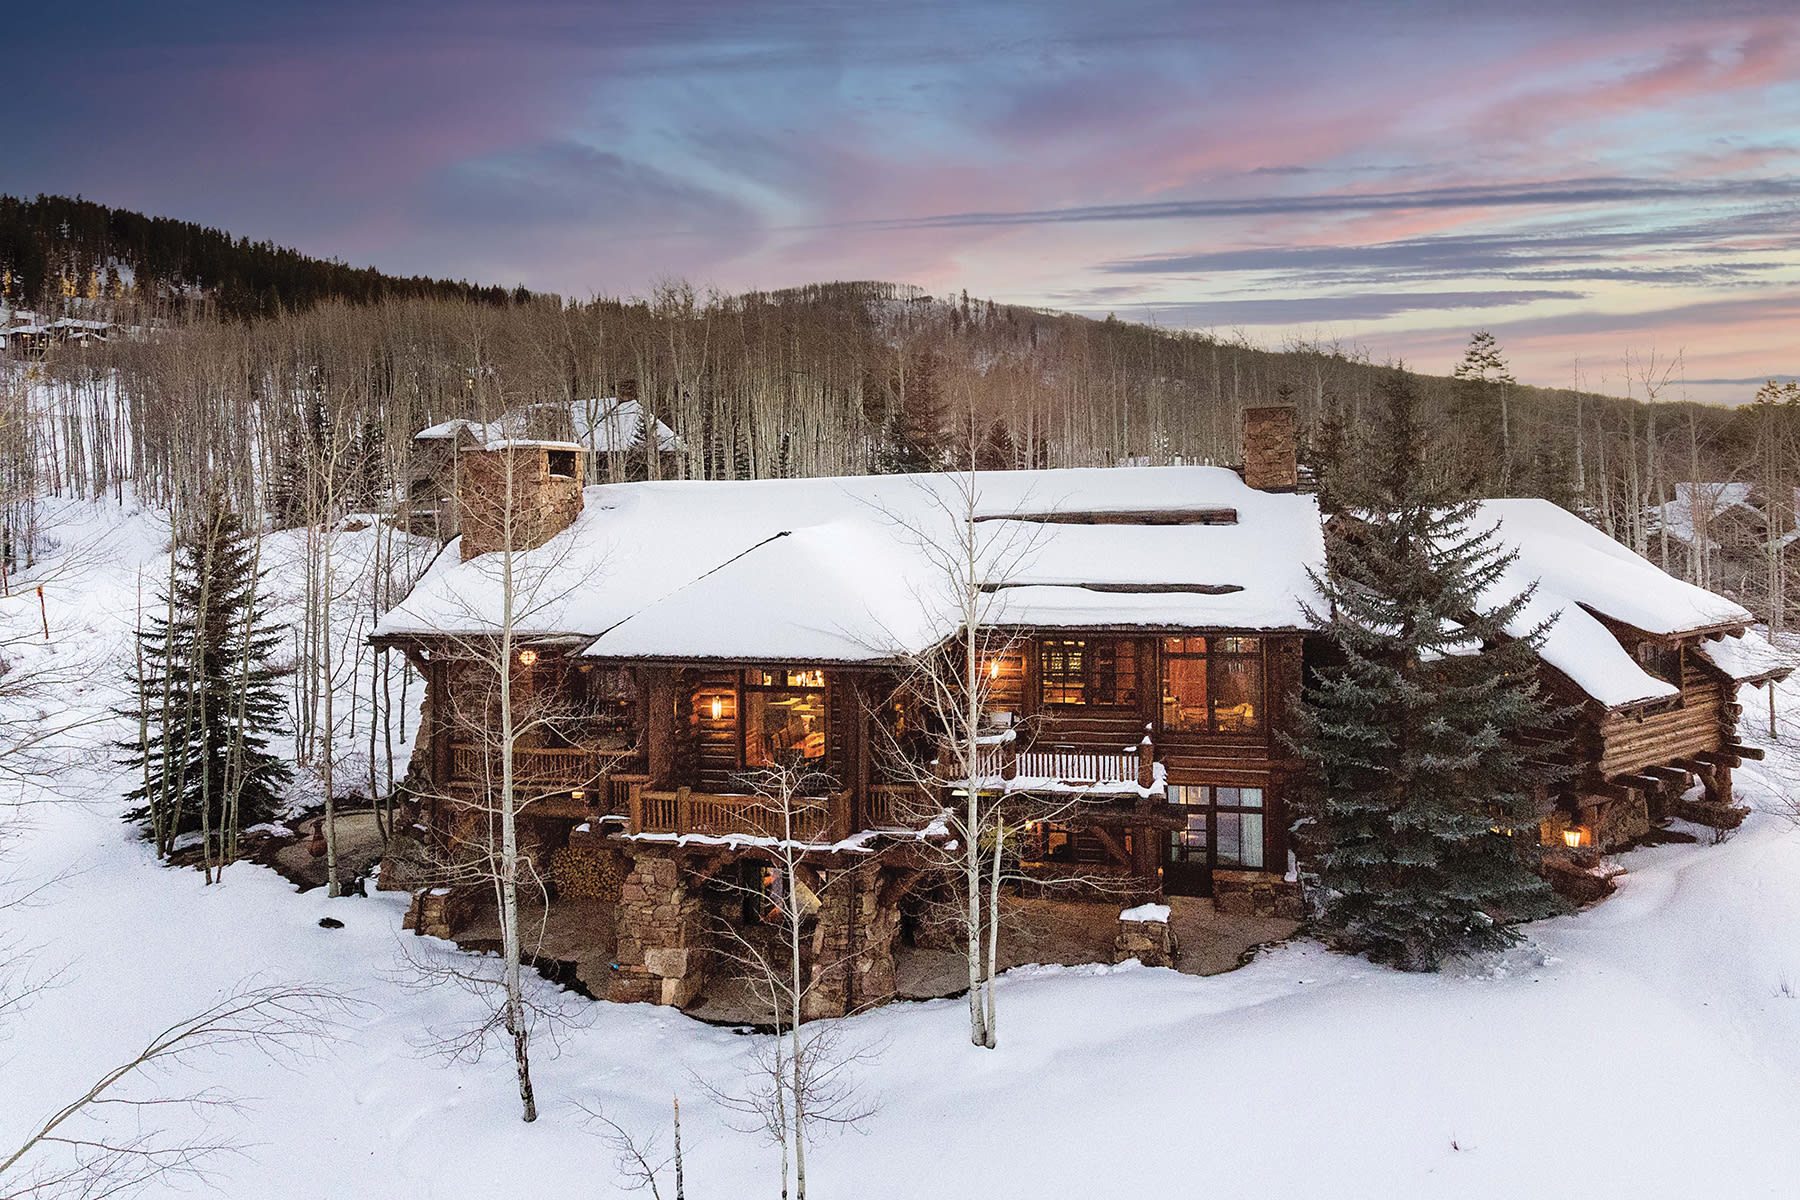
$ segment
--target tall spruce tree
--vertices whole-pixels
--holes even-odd
[[[1335,463],[1323,463],[1326,493],[1346,509],[1328,526],[1328,570],[1317,578],[1327,605],[1312,618],[1334,651],[1305,687],[1297,746],[1316,780],[1301,806],[1306,822],[1297,831],[1313,852],[1315,916],[1335,945],[1408,970],[1435,970],[1451,956],[1508,945],[1516,922],[1551,910],[1553,902],[1535,867],[1534,789],[1554,778],[1540,733],[1556,716],[1534,683],[1536,655],[1548,625],[1512,635],[1532,593],[1496,597],[1503,573],[1516,556],[1497,543],[1497,528],[1479,528],[1479,504],[1422,469],[1426,442],[1412,378],[1398,370],[1385,385],[1383,413],[1371,435],[1351,443]]]
[[[141,737],[122,745],[125,761],[141,778],[126,819],[142,822],[164,853],[180,833],[203,829],[221,835],[220,847],[232,847],[239,829],[271,818],[292,768],[267,750],[268,736],[280,728],[286,712],[271,659],[282,638],[281,627],[270,624],[261,602],[255,543],[234,511],[216,493],[204,504],[202,520],[177,546],[169,587],[138,633],[139,651],[130,682],[139,703],[125,714],[137,723]]]

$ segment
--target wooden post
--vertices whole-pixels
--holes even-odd
[[[645,721],[647,771],[655,786],[666,786],[671,782],[679,724],[676,708],[678,701],[678,689],[671,669],[657,667],[644,669],[647,676],[645,690],[646,708]]]
[[[1145,733],[1138,747],[1138,786],[1143,789],[1150,789],[1154,783],[1154,757],[1155,753],[1151,730],[1147,724]]]
[[[692,817],[691,788],[685,785],[677,789],[675,796],[675,832],[679,835],[684,835],[692,831]]]
[[[1769,736],[1772,741],[1779,741],[1777,730],[1776,711],[1775,680],[1771,679],[1767,682],[1769,721]]]
[[[1012,780],[1016,778],[1018,773],[1018,758],[1017,739],[1016,735],[1002,742],[1000,748],[1000,775],[1003,780]]]
[[[854,833],[851,801],[853,793],[852,789],[843,789],[829,794],[828,798],[831,841],[843,841]]]
[[[628,787],[627,798],[628,830],[633,835],[643,832],[643,795],[644,785],[640,782],[634,781]]]
[[[43,630],[46,643],[51,640],[47,617],[47,609],[45,605],[44,589],[41,584],[36,587],[37,596],[40,602],[40,611],[43,624]]]

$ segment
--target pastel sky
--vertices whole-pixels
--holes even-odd
[[[100,0],[37,6],[9,21],[0,192],[69,194],[214,225],[355,263],[584,295],[642,293],[667,276],[728,290],[860,277],[1236,334],[1270,346],[1316,338],[1445,372],[1474,327],[1493,328],[1524,381],[1623,390],[1625,352],[1682,354],[1688,395],[1739,403],[1763,376],[1800,372],[1800,0],[1466,0],[1373,4],[1254,0],[1231,3],[732,3],[722,0],[473,3],[468,0]]]

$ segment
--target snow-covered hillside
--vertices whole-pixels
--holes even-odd
[[[1438,977],[1401,975],[1300,943],[1272,949],[1238,972],[1205,978],[1134,967],[1020,968],[1002,979],[998,1051],[971,1048],[961,1000],[894,1005],[848,1022],[851,1040],[874,1051],[859,1073],[880,1109],[860,1132],[822,1143],[809,1158],[816,1197],[1255,1195],[1335,1197],[1790,1196],[1800,1171],[1800,830],[1780,813],[1800,767],[1800,682],[1781,693],[1786,740],[1740,772],[1740,793],[1757,811],[1732,839],[1631,852],[1618,895],[1590,911],[1531,926],[1525,947]],[[389,1199],[613,1194],[613,1157],[579,1104],[647,1133],[662,1126],[671,1094],[681,1094],[690,1196],[776,1194],[775,1151],[730,1128],[702,1087],[743,1073],[756,1039],[659,1008],[592,1003],[533,979],[539,1001],[569,1018],[539,1044],[536,1077],[543,1119],[522,1126],[505,1056],[447,1064],[424,1049],[433,1031],[471,1021],[481,1003],[461,989],[412,987],[404,953],[461,954],[400,932],[403,896],[327,900],[255,865],[234,865],[210,888],[197,872],[161,868],[118,818],[125,783],[103,751],[123,730],[101,723],[66,736],[52,781],[9,795],[29,827],[12,848],[16,888],[48,887],[8,919],[42,971],[66,970],[28,1010],[0,1017],[0,1147],[162,1028],[244,981],[322,984],[354,992],[365,1006],[316,1057],[287,1065],[244,1054],[203,1061],[208,1077],[246,1102],[215,1121],[242,1149],[214,1164],[220,1195],[274,1199],[367,1195]],[[63,513],[63,546],[105,546],[46,590],[52,642],[26,656],[100,665],[126,653],[140,566],[149,592],[164,571],[163,529],[152,515],[99,506]],[[97,671],[70,702],[96,713],[119,701],[120,671]],[[0,621],[25,630],[40,618],[35,593],[4,601]],[[1746,698],[1748,740],[1767,745],[1760,695]]]

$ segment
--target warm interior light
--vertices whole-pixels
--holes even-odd
[[[1582,830],[1578,827],[1572,827],[1564,831],[1563,837],[1566,845],[1570,848],[1579,848],[1582,843]]]
[[[528,667],[532,666],[538,660],[538,655],[536,651],[531,649],[525,649],[520,651],[518,658],[521,665]]]
[[[582,789],[573,789],[570,793],[571,798],[574,800],[579,801],[583,799],[585,795],[585,791]]]
[[[998,659],[990,661],[988,672],[990,678],[997,678],[1000,672],[1000,665]]]
[[[722,697],[714,696],[711,701],[711,715],[712,719],[717,720],[722,719],[724,712],[724,702]]]

